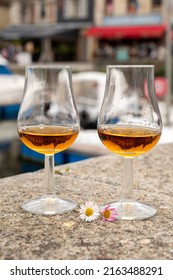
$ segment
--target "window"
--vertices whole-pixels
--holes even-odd
[[[162,0],[152,0],[152,5],[155,6],[160,6],[162,4]]]
[[[105,0],[105,15],[112,15],[113,13],[113,0]]]
[[[128,0],[128,13],[133,14],[137,12],[138,8],[139,5],[138,0]]]
[[[40,0],[40,7],[41,5],[40,13],[40,17],[43,18],[44,18],[46,13],[45,12],[45,0]]]
[[[156,13],[160,12],[161,7],[162,3],[162,0],[152,0],[152,12],[158,12]]]
[[[30,5],[30,11],[29,15],[30,13],[30,18],[29,23],[34,23],[35,21],[35,6],[34,2],[31,2]]]
[[[25,1],[21,1],[21,18],[23,23],[25,19],[26,9],[26,2]]]
[[[63,14],[65,19],[78,18],[86,18],[88,15],[88,1],[84,0],[64,0],[64,7]]]
[[[79,10],[79,14],[81,18],[86,18],[88,14],[88,5],[86,0],[80,0],[79,3],[80,1]]]

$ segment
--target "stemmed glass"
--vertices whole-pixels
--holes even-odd
[[[17,121],[17,128],[20,139],[24,144],[32,150],[45,155],[45,190],[42,196],[35,199],[29,200],[23,203],[22,208],[27,211],[37,214],[48,215],[52,215],[59,214],[70,211],[76,208],[77,204],[74,200],[68,199],[58,197],[55,193],[54,170],[54,154],[62,151],[68,148],[76,140],[80,128],[78,116],[72,90],[72,85],[71,68],[68,66],[64,66],[60,67],[52,65],[40,66],[30,66],[26,67],[25,79],[24,96],[19,111]]]
[[[107,67],[105,91],[104,97],[98,120],[98,132],[101,142],[111,151],[123,157],[124,159],[124,185],[121,191],[121,196],[119,200],[106,203],[105,205],[109,204],[117,209],[119,219],[130,220],[140,220],[149,218],[157,213],[156,209],[148,205],[140,203],[133,198],[133,157],[146,153],[156,145],[160,138],[162,130],[162,121],[155,92],[154,79],[154,66],[150,65],[140,65],[114,66],[108,65]]]

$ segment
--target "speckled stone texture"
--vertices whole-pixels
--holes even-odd
[[[85,260],[94,259],[173,259],[173,144],[157,145],[154,150],[144,155],[134,159],[134,194],[137,199],[145,203],[155,206],[158,210],[157,215],[145,221],[116,221],[115,223],[103,222],[101,218],[89,223],[80,220],[79,215],[79,208],[69,213],[53,216],[41,216],[32,214],[25,212],[20,208],[20,204],[24,201],[30,198],[39,196],[43,192],[44,184],[44,175],[43,170],[31,173],[28,173],[6,178],[0,180],[0,259],[69,259],[81,259]],[[71,198],[75,200],[80,204],[88,200],[91,200],[100,205],[108,201],[117,199],[123,180],[123,159],[115,155],[105,155],[76,163],[59,166],[55,168],[56,191],[62,196]]]

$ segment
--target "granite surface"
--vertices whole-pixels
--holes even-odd
[[[165,145],[157,145],[151,152],[134,159],[134,194],[137,199],[148,204],[155,206],[158,211],[157,215],[145,221],[116,221],[115,223],[103,222],[101,218],[89,223],[80,220],[79,215],[79,208],[69,213],[52,216],[41,216],[28,213],[23,211],[20,206],[22,202],[30,198],[39,196],[42,193],[44,185],[44,170],[5,178],[0,180],[0,259],[61,259],[84,259],[82,260],[96,259],[173,259],[173,144],[167,144]],[[123,161],[121,157],[114,155],[105,155],[71,164],[58,166],[55,169],[56,191],[62,196],[71,198],[75,200],[80,204],[88,200],[92,200],[99,205],[111,200],[117,199],[123,179]]]

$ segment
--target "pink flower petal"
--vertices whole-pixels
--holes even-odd
[[[111,207],[110,205],[106,205],[104,209],[103,209],[101,213],[102,213],[103,219],[105,221],[107,221],[111,222],[115,221],[118,215],[118,214],[115,208]],[[109,216],[107,217],[105,217],[105,212],[109,212]]]

